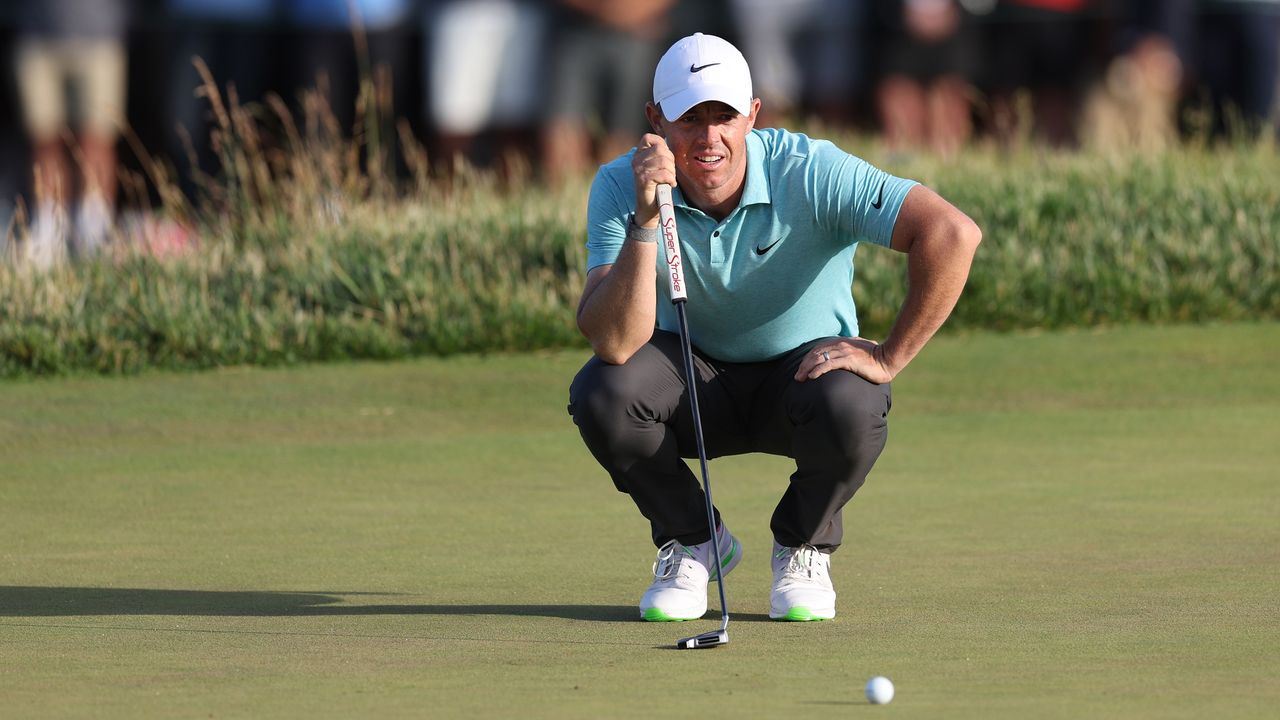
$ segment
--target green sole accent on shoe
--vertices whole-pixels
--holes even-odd
[[[644,610],[642,614],[642,620],[650,622],[683,622],[687,618],[682,618],[672,617],[659,608],[654,607]]]
[[[802,607],[793,607],[787,611],[785,615],[772,619],[780,621],[800,622],[817,621],[824,621],[830,619],[816,615],[808,608]]]

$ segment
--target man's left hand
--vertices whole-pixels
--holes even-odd
[[[845,370],[856,374],[875,384],[883,384],[891,381],[896,373],[885,360],[883,346],[873,341],[858,337],[822,343],[808,352],[801,363],[795,376],[797,382],[811,380],[833,370]]]

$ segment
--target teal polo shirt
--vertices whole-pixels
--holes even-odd
[[[739,205],[721,222],[687,204],[677,187],[673,193],[688,299],[686,306],[692,344],[712,358],[733,362],[755,362],[776,358],[811,340],[829,336],[857,337],[858,323],[852,292],[855,247],[864,241],[888,247],[901,204],[915,182],[895,177],[825,141],[778,129],[756,129],[746,138],[747,166],[745,187]],[[634,211],[634,181],[630,162],[634,150],[601,167],[592,183],[588,204],[588,269],[614,263],[622,247],[629,218]],[[667,282],[658,282],[657,324],[660,329],[678,333],[678,322]],[[654,281],[665,278],[665,259],[660,245]]]

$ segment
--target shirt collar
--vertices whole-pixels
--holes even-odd
[[[763,141],[757,131],[753,130],[748,134],[746,143],[747,151],[747,160],[746,185],[742,196],[740,200],[739,207],[755,204],[769,204],[771,200],[766,164],[766,156],[767,152]]]

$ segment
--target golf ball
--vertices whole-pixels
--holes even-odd
[[[866,697],[871,704],[887,704],[894,698],[894,685],[887,677],[881,676],[877,676],[870,679],[867,684],[865,690]]]

